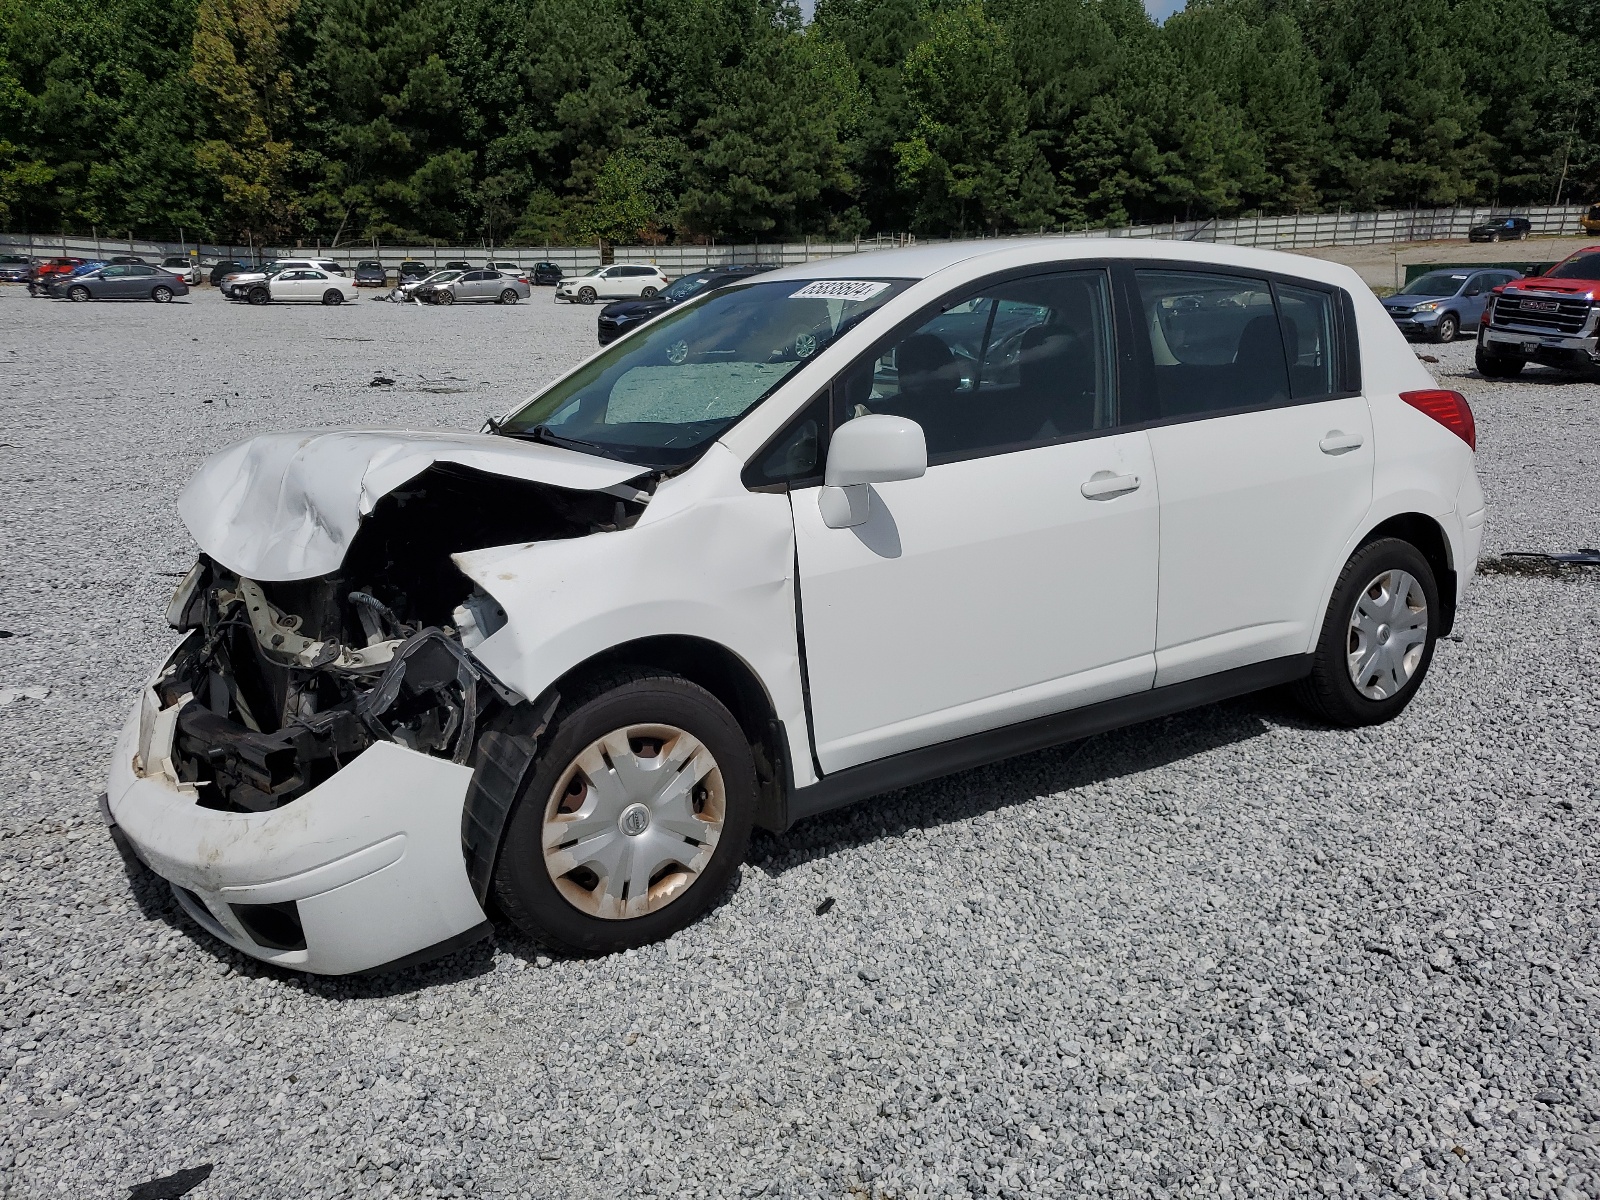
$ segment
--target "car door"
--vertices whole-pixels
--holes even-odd
[[[1360,389],[1349,309],[1338,290],[1317,284],[1227,273],[1222,270],[1154,266],[1133,271],[1128,294],[1137,309],[1144,382],[1140,394],[1161,491],[1161,545],[1155,685],[1160,686],[1270,659],[1307,653],[1320,626],[1342,549],[1370,505],[1374,456],[1371,418]]]
[[[1100,269],[1042,273],[975,289],[906,326],[836,379],[816,410],[773,449],[778,461],[817,455],[817,431],[869,413],[900,414],[923,426],[931,464],[924,477],[871,487],[867,520],[857,527],[829,528],[819,511],[820,470],[791,484],[805,657],[817,759],[824,772],[1147,688],[1154,674],[1158,545],[1158,496],[1147,434],[1117,429],[1118,387],[1108,273]],[[962,341],[975,324],[976,342]]]
[[[327,286],[327,276],[320,272],[309,269],[297,269],[283,272],[279,277],[282,282],[282,289],[274,288],[275,293],[281,292],[279,298],[297,302],[319,299]]]
[[[1464,285],[1456,301],[1459,311],[1462,330],[1474,330],[1482,318],[1492,278],[1486,273],[1478,273],[1471,276]]]
[[[462,299],[477,302],[493,299],[498,291],[498,273],[487,270],[480,269],[466,273],[462,278],[457,288],[458,294]]]

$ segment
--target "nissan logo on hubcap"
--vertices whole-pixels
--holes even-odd
[[[635,803],[626,808],[619,816],[619,827],[622,832],[630,836],[637,836],[646,831],[650,823],[650,811],[643,803]]]

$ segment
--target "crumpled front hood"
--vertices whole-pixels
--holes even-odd
[[[381,498],[436,463],[450,463],[497,475],[580,491],[601,491],[642,475],[644,468],[560,448],[493,435],[371,430],[267,433],[209,457],[179,497],[179,514],[202,550],[229,570],[256,581],[283,581],[313,578],[337,570],[361,522]]]

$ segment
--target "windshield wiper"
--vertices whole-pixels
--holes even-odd
[[[614,457],[606,452],[607,448],[598,443],[559,435],[552,431],[548,425],[540,424],[525,430],[511,431],[500,428],[495,431],[505,436],[525,439],[565,448],[581,448],[599,453],[607,457]]]

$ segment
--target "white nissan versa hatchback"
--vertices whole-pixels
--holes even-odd
[[[202,553],[167,614],[182,637],[130,714],[110,768],[106,817],[202,927],[248,955],[304,971],[339,974],[410,962],[484,935],[491,905],[543,943],[572,952],[603,952],[667,936],[717,901],[757,825],[771,829],[918,780],[1274,685],[1291,684],[1322,720],[1349,727],[1395,717],[1418,688],[1473,572],[1484,520],[1468,405],[1431,379],[1380,304],[1349,268],[1284,254],[1184,243],[1057,240],[965,243],[806,263],[708,293],[645,323],[479,434],[349,431],[267,434],[208,460],[178,503]]]

